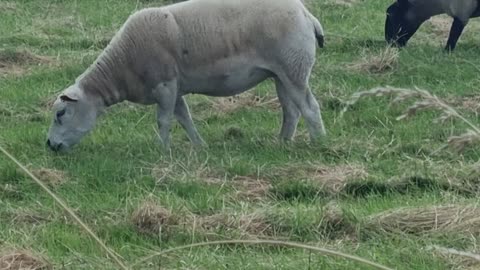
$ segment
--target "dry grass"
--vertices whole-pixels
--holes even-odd
[[[0,252],[0,270],[42,270],[53,269],[53,266],[45,259],[39,256],[35,255],[28,251],[12,249],[13,250],[7,250]]]
[[[230,181],[235,189],[235,195],[234,197],[239,199],[251,201],[261,201],[268,198],[269,193],[272,188],[271,184],[268,180],[255,177],[242,176],[238,176]]]
[[[480,128],[460,114],[457,110],[436,96],[428,92],[428,91],[416,88],[412,89],[396,88],[388,86],[386,87],[380,87],[365,91],[358,92],[353,95],[350,100],[346,102],[346,106],[342,113],[343,114],[348,108],[350,106],[357,103],[362,97],[381,96],[392,96],[396,97],[392,100],[392,104],[397,104],[412,99],[417,99],[414,103],[405,110],[403,114],[396,118],[399,120],[405,119],[413,116],[422,111],[429,110],[434,110],[440,113],[440,116],[434,120],[434,123],[443,123],[450,119],[459,119],[470,127],[465,133],[457,136],[451,136],[448,140],[448,144],[457,151],[462,151],[471,146],[480,142]]]
[[[56,186],[60,185],[64,183],[69,180],[68,179],[67,174],[63,171],[47,168],[33,168],[29,165],[29,170],[43,182],[49,185],[50,186]],[[24,172],[20,171],[18,172],[22,173]]]
[[[182,162],[177,162],[173,163],[169,162],[161,162],[157,164],[153,167],[151,171],[152,177],[156,180],[157,184],[162,184],[163,182],[174,181],[179,182],[177,181],[195,180],[200,181],[207,184],[221,184],[225,181],[218,173],[214,171],[208,166],[206,162],[201,164],[197,164],[187,160],[188,161]]]
[[[452,18],[447,15],[439,15],[431,18],[426,22],[426,24],[432,26],[433,32],[436,36],[443,38],[447,37],[450,31],[451,26],[452,22]]]
[[[8,50],[0,51],[0,76],[9,75],[21,75],[28,71],[28,66],[39,65],[43,65],[52,64],[56,61],[53,58],[45,56],[40,56],[33,53],[27,50],[16,50],[12,51]]]
[[[8,216],[12,223],[17,224],[24,224],[30,226],[38,225],[51,220],[51,217],[47,215],[49,214],[43,213],[42,213],[29,209],[21,208],[17,208],[19,209],[14,209]]]
[[[348,7],[351,7],[360,1],[358,0],[332,0],[332,1],[334,4]]]
[[[169,226],[176,225],[178,224],[178,219],[170,210],[165,208],[161,206],[151,199],[148,199],[139,206],[133,213],[131,217],[131,221],[135,228],[140,232],[146,234],[153,235],[157,235],[167,230]]]
[[[247,213],[249,214],[242,213],[240,214],[228,212],[229,213],[221,213],[208,216],[199,216],[195,217],[196,226],[207,232],[214,233],[220,231],[232,231],[239,232],[243,237],[247,237],[250,239],[258,237],[272,236],[274,231],[272,225],[267,220],[265,216],[261,213]]]
[[[341,207],[334,200],[324,206],[323,213],[322,222],[325,232],[323,232],[331,237],[345,237],[347,236],[352,237],[355,231],[355,227],[353,223],[348,219],[345,213]]]
[[[17,8],[17,4],[14,2],[7,1],[4,1],[0,2],[0,11],[3,12],[11,12],[16,10]]]
[[[449,233],[458,233],[466,235],[476,234],[480,233],[480,209],[475,205],[447,205],[445,206],[438,206],[411,208],[402,208],[380,213],[369,217],[366,222],[366,228],[373,231],[391,233],[401,233],[417,234],[436,233],[440,234]]]
[[[263,96],[255,95],[252,90],[241,94],[229,97],[213,98],[209,100],[212,104],[213,111],[225,114],[229,114],[242,108],[249,107],[264,107],[275,109],[280,107],[280,105],[277,97],[269,96]]]
[[[480,268],[480,255],[476,253],[469,252],[457,250],[455,249],[436,246],[427,247],[427,250],[433,250],[436,256],[438,256],[444,260],[453,267],[452,269],[472,270]]]
[[[451,98],[447,101],[450,106],[460,108],[465,110],[469,112],[473,112],[477,118],[480,113],[480,96],[476,95],[472,96],[461,97]]]
[[[331,166],[326,166],[322,164],[307,163],[305,164],[294,164],[279,168],[276,169],[277,176],[284,178],[286,177],[299,179],[303,179],[317,185],[326,193],[333,195],[340,193],[345,188],[349,181],[354,180],[364,179],[369,175],[362,165],[346,164]]]
[[[398,62],[399,56],[399,51],[397,48],[388,46],[384,49],[378,52],[374,53],[370,53],[364,52],[362,58],[356,62],[348,65],[348,68],[354,71],[359,72],[364,72],[376,74],[388,72],[393,70],[396,66]]]

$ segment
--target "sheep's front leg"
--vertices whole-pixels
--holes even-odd
[[[468,22],[468,21],[465,22],[456,17],[455,17],[453,22],[451,28],[449,36],[445,50],[449,52],[453,51],[455,49],[456,45],[457,42],[465,27]]]
[[[204,145],[206,144],[198,132],[194,124],[189,111],[187,104],[182,96],[178,96],[176,102],[175,109],[174,113],[177,120],[185,130],[191,142],[195,145]]]
[[[172,120],[174,113],[177,95],[176,81],[170,81],[172,82],[163,83],[157,86],[154,92],[155,97],[157,102],[157,122],[161,141],[165,149],[170,149],[170,129]]]

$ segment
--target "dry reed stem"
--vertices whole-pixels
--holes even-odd
[[[451,248],[447,248],[433,245],[435,246],[428,246],[426,250],[434,250],[439,255],[450,262],[454,268],[452,269],[479,269],[480,261],[480,255],[475,253],[458,250]]]
[[[377,269],[388,270],[393,270],[393,269],[359,257],[328,249],[298,243],[282,241],[268,240],[228,240],[224,241],[218,241],[204,242],[187,245],[164,250],[143,258],[131,265],[131,269],[150,260],[155,257],[161,256],[182,250],[205,246],[232,245],[269,245],[296,248],[313,251],[326,255],[331,256],[338,257],[350,260],[359,263],[370,266]]]
[[[83,222],[65,202],[61,199],[46,185],[40,180],[13,156],[0,145],[0,151],[4,154],[19,167],[37,184],[53,199],[78,223],[82,229],[94,239],[115,262],[121,269],[128,270],[124,263],[120,260],[119,255],[105,245],[105,243]]]
[[[467,235],[480,233],[480,210],[477,206],[471,205],[460,206],[456,205],[448,205],[444,206],[438,206],[411,208],[402,208],[383,212],[369,217],[366,222],[366,227],[374,231],[390,233],[395,233],[399,232],[415,234],[438,233],[447,233],[451,232],[465,234]]]
[[[46,259],[32,254],[31,252],[23,250],[9,250],[0,252],[0,270],[49,270],[54,268]]]

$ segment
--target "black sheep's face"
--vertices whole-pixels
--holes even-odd
[[[411,8],[411,4],[406,0],[398,0],[393,4],[389,6],[386,12],[385,33],[385,38],[388,43],[397,45],[401,47],[405,46],[408,41],[418,27],[415,27],[408,17],[409,9]]]

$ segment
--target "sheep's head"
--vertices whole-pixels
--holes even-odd
[[[388,43],[400,46],[401,47],[405,46],[410,38],[411,38],[418,28],[422,22],[416,19],[414,7],[408,0],[397,0],[396,2],[389,6],[386,12],[385,31],[385,38]]]
[[[94,127],[98,112],[97,108],[94,105],[77,85],[73,85],[68,88],[57,98],[52,107],[53,111],[53,121],[50,127],[47,140],[47,144],[50,149],[54,151],[64,151],[76,144]]]

